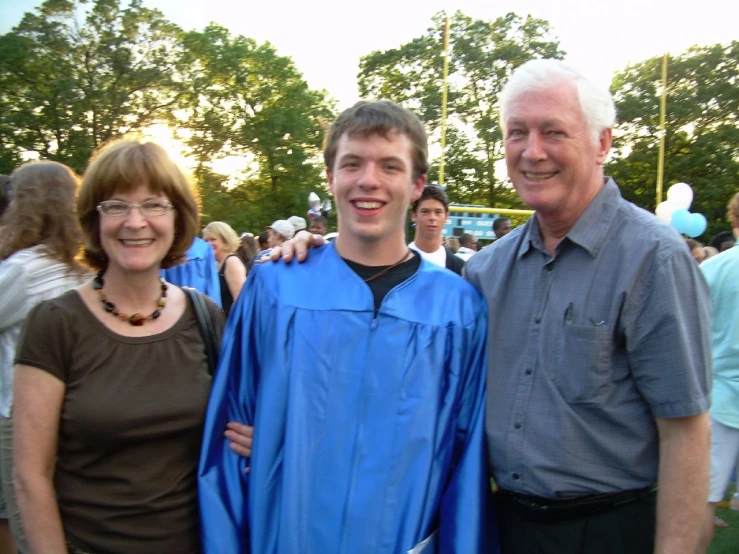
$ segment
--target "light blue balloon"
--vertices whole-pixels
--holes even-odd
[[[679,233],[684,234],[688,234],[691,229],[691,216],[690,212],[686,209],[678,209],[673,212],[671,219],[671,224]]]
[[[707,222],[705,217],[699,213],[694,213],[690,215],[690,228],[687,233],[689,237],[693,238],[701,235],[705,230],[707,226]]]

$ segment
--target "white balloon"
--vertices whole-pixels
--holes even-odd
[[[667,200],[675,205],[679,209],[689,209],[693,199],[693,192],[691,186],[685,183],[675,183],[667,190]]]
[[[656,208],[655,214],[658,219],[665,222],[669,224],[671,220],[672,214],[678,207],[669,200],[661,202]]]

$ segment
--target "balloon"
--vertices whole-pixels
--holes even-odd
[[[687,233],[686,233],[689,237],[694,238],[701,235],[705,231],[707,224],[706,218],[702,214],[698,213],[694,213],[690,215],[690,220],[689,229]]]
[[[318,207],[320,203],[320,199],[318,195],[314,192],[311,192],[308,197],[309,205],[312,208],[318,208]]]
[[[683,234],[687,234],[690,230],[691,220],[691,216],[690,212],[686,209],[677,209],[672,213],[671,223],[672,227],[676,229],[679,233]]]
[[[659,204],[656,208],[655,213],[656,217],[662,221],[669,224],[673,213],[678,208],[674,204],[669,201],[664,201]]]
[[[691,186],[685,183],[675,183],[667,190],[667,200],[673,204],[679,209],[683,209],[688,210],[693,200],[693,192]]]

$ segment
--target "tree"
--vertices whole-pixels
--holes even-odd
[[[324,133],[324,123],[333,119],[334,109],[323,91],[314,91],[309,88],[290,58],[280,56],[269,43],[260,44],[242,36],[231,36],[225,28],[211,24],[201,32],[189,32],[184,35],[185,55],[184,64],[192,70],[188,78],[191,88],[187,96],[187,116],[182,124],[193,132],[188,141],[198,159],[203,165],[220,156],[241,156],[249,161],[248,169],[240,184],[230,191],[223,186],[219,193],[239,199],[229,215],[226,205],[205,215],[211,218],[236,218],[235,206],[240,204],[239,211],[247,205],[252,217],[243,223],[254,228],[269,224],[275,219],[306,213],[308,192],[322,187],[320,151]]]
[[[11,153],[0,159],[0,171],[8,171],[24,152],[34,152],[44,158],[60,161],[79,171],[83,169],[93,150],[110,140],[162,120],[165,113],[175,106],[183,91],[175,70],[178,57],[177,27],[165,20],[159,11],[143,8],[141,0],[131,0],[125,8],[116,0],[47,0],[33,13],[26,13],[19,25],[0,38],[0,143]]]
[[[482,204],[492,207],[520,207],[521,203],[507,183],[496,174],[496,166],[503,158],[502,135],[498,119],[498,96],[503,85],[515,68],[532,58],[561,58],[565,54],[559,48],[558,42],[550,37],[551,31],[548,22],[530,16],[523,18],[511,13],[492,21],[474,20],[458,11],[450,20],[450,43],[452,47],[449,63],[447,147],[445,165],[445,181],[450,197],[457,202]],[[396,49],[371,53],[360,60],[359,87],[362,97],[393,100],[415,111],[425,123],[434,142],[438,140],[441,118],[444,12],[433,17],[433,24],[425,34]],[[438,177],[438,165],[434,164],[429,175],[432,180]]]
[[[704,214],[710,223],[704,237],[709,237],[721,230],[729,230],[726,209],[727,202],[739,189],[739,114],[739,41],[727,45],[695,46],[678,56],[669,58],[664,177],[664,189],[677,182],[688,182],[693,188],[695,197],[690,211]],[[659,148],[659,124],[662,58],[656,57],[627,67],[613,77],[612,88],[619,116],[618,130],[614,142],[613,159],[607,166],[607,172],[618,181],[625,198],[651,211],[655,210],[657,172]]]

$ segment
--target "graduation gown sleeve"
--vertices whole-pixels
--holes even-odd
[[[469,329],[471,339],[465,351],[458,354],[460,366],[467,369],[455,439],[455,456],[458,460],[448,485],[444,491],[441,502],[440,528],[438,534],[438,553],[499,553],[495,520],[493,509],[491,485],[487,470],[484,426],[486,397],[485,392],[487,349],[487,330],[486,305],[481,301],[474,326]]]
[[[260,368],[259,359],[259,313],[261,288],[258,268],[250,276],[250,284],[239,296],[232,310],[224,335],[218,368],[216,372],[206,415],[199,470],[199,499],[201,518],[203,552],[229,554],[250,553],[248,522],[248,498],[249,474],[245,472],[249,461],[231,451],[223,435],[228,421],[237,421],[254,426],[254,409]]]

